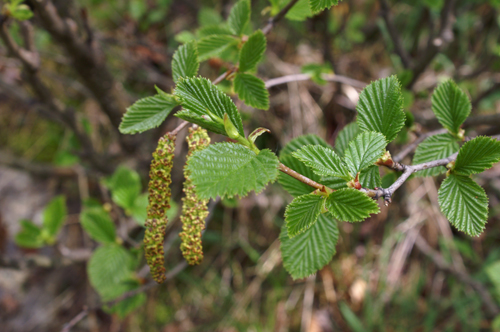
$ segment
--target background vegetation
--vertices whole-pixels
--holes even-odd
[[[19,5],[13,20],[5,8],[0,18],[0,328],[7,331],[462,331],[500,330],[500,229],[500,169],[498,165],[474,178],[485,189],[490,201],[490,214],[485,233],[474,238],[455,231],[438,210],[437,188],[444,177],[411,179],[397,192],[390,207],[381,206],[381,213],[360,224],[341,223],[336,257],[316,275],[294,282],[282,266],[278,238],[285,206],[292,198],[278,185],[269,186],[262,195],[212,201],[204,237],[204,263],[188,268],[179,250],[180,208],[182,193],[183,162],[173,163],[172,206],[165,244],[167,281],[159,287],[151,279],[142,252],[149,163],[159,137],[179,124],[181,120],[170,116],[162,127],[137,136],[119,135],[118,128],[123,112],[137,99],[155,94],[154,85],[168,92],[174,85],[170,64],[174,50],[182,43],[198,38],[211,29],[221,28],[234,3],[230,1],[158,0],[54,0],[50,1],[2,1],[2,5]],[[266,127],[272,132],[261,137],[261,145],[277,152],[295,136],[315,133],[333,145],[339,131],[354,119],[359,92],[368,82],[394,74],[402,81],[407,122],[404,130],[389,149],[410,161],[412,142],[417,142],[439,126],[430,108],[430,93],[443,80],[453,78],[472,100],[472,116],[464,124],[468,135],[500,135],[500,49],[499,2],[494,0],[382,1],[346,1],[314,17],[300,2],[267,33],[267,52],[256,74],[270,86],[270,111],[255,110],[236,100],[246,128]],[[251,29],[262,28],[288,1],[252,1]],[[232,66],[224,55],[202,64],[199,73],[214,80]],[[183,160],[187,152],[184,128],[177,141],[176,158]],[[282,76],[306,73],[313,79],[278,81]],[[227,80],[219,85],[231,94]],[[219,135],[210,135],[214,142],[225,139]]]

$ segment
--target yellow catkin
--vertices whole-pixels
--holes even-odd
[[[183,231],[179,234],[182,240],[180,247],[184,257],[190,265],[200,264],[203,258],[203,253],[201,240],[202,232],[205,227],[205,220],[208,215],[208,211],[207,206],[208,200],[201,200],[197,197],[194,186],[191,180],[190,173],[187,169],[191,155],[195,152],[205,148],[210,144],[210,139],[205,129],[197,127],[196,129],[190,128],[188,137],[186,139],[189,146],[187,161],[184,171],[185,179],[183,191],[185,195],[183,202],[181,219],[183,226]]]
[[[175,146],[175,136],[167,134],[160,139],[157,148],[153,154],[153,159],[151,163],[149,176],[150,178],[148,189],[149,193],[149,202],[147,210],[147,219],[145,223],[146,229],[144,239],[145,254],[153,279],[159,283],[165,282],[164,252],[163,247],[164,237],[168,220],[167,219],[166,213],[170,206],[171,190],[170,192],[171,176]]]

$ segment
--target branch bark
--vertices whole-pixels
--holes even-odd
[[[387,0],[379,0],[381,8],[380,13],[385,22],[388,31],[394,46],[394,50],[396,54],[400,57],[403,65],[405,69],[410,68],[412,64],[411,59],[409,55],[403,46],[397,29],[394,25],[390,13],[390,9]]]

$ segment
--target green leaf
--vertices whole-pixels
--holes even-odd
[[[303,195],[296,198],[287,206],[285,213],[285,218],[288,236],[292,238],[308,230],[317,220],[325,203],[325,196],[322,196],[314,194],[306,194],[308,195]]]
[[[224,114],[228,114],[229,118],[238,131],[241,136],[244,137],[243,127],[240,115],[232,99],[220,90],[207,79],[203,78],[192,78],[188,79],[181,79],[178,83],[175,90],[175,95],[181,99],[183,108],[200,116],[207,116],[206,121],[211,120],[212,122],[219,123],[223,125]]]
[[[330,188],[335,190],[345,188],[347,188],[347,181],[344,179],[337,177],[328,176],[326,177],[322,177],[318,182]]]
[[[228,19],[228,23],[231,30],[235,35],[240,36],[242,35],[250,20],[251,10],[250,0],[240,0],[233,6],[230,12]]]
[[[141,191],[141,182],[139,174],[135,171],[124,166],[120,166],[115,172],[109,179],[105,181],[105,184],[112,193],[112,200],[118,205],[124,209],[131,209],[133,206],[136,199],[139,195]]]
[[[157,96],[147,97],[139,100],[130,107],[127,110],[122,119],[119,129],[122,134],[134,134],[143,132],[150,129],[155,128],[161,125],[165,119],[170,113],[174,107],[178,105],[173,96],[167,94],[155,95]]]
[[[42,229],[38,226],[28,220],[20,220],[21,227],[21,231],[15,235],[15,240],[16,244],[21,247],[28,248],[39,248],[43,246],[44,242],[42,236]]]
[[[352,179],[346,166],[340,158],[332,149],[323,147],[318,145],[307,145],[293,153],[294,156],[303,162],[308,166],[312,168],[315,173],[321,176],[332,176],[342,178],[348,181]]]
[[[280,172],[278,177],[278,181],[289,194],[295,197],[311,193],[314,189],[308,185],[282,172]],[[321,178],[313,172],[311,168],[307,167],[304,163],[288,154],[280,157],[280,162],[286,166],[303,175],[314,181],[319,182]]]
[[[54,198],[45,208],[43,212],[43,227],[47,230],[49,235],[54,237],[58,234],[60,229],[63,225],[65,218],[66,220],[67,213],[65,197],[61,195]]]
[[[338,4],[339,0],[311,0],[309,1],[311,10],[313,13],[317,13],[327,8],[329,9],[330,8],[333,6],[339,5]]]
[[[141,293],[123,300],[114,305],[113,307],[109,308],[106,306],[103,308],[105,312],[117,314],[119,318],[123,319],[129,314],[138,308],[144,305],[146,301],[147,297],[144,293]],[[120,286],[128,292],[138,289],[141,285],[138,280],[125,280]]]
[[[261,30],[258,30],[251,35],[245,43],[241,49],[239,57],[239,72],[245,72],[254,69],[257,64],[261,61],[264,53],[266,49],[266,38]]]
[[[356,109],[358,113],[357,121],[359,128],[363,131],[374,131],[384,134],[388,142],[393,141],[405,123],[405,114],[403,110],[403,100],[400,83],[395,75],[387,78],[381,79],[371,83],[361,92],[358,104]]]
[[[483,189],[469,177],[452,174],[443,181],[438,193],[438,201],[442,211],[449,221],[453,225],[459,230],[473,236],[477,236],[481,234],[485,227],[488,215],[488,199]]]
[[[329,212],[337,219],[341,221],[350,221],[348,222],[362,221],[370,216],[370,214],[376,214],[380,212],[377,202],[362,192],[351,188],[341,189],[334,192],[329,195],[326,202],[326,206]]]
[[[459,150],[459,145],[456,139],[450,134],[439,134],[427,138],[417,146],[413,160],[414,165],[432,161],[439,159],[446,158],[450,156]],[[435,176],[446,172],[446,169],[443,165],[438,167],[430,168],[416,173],[417,176]]]
[[[179,47],[173,56],[172,63],[172,75],[175,83],[177,83],[180,77],[187,78],[196,76],[198,72],[199,64],[198,57],[198,53],[195,42],[189,42]]]
[[[27,20],[33,17],[33,13],[27,5],[23,4],[16,6],[16,8],[9,14],[13,15],[11,16],[17,20],[22,21]]]
[[[188,169],[191,173],[193,183],[196,187],[196,191],[200,199],[214,198],[218,196],[225,197],[231,197],[237,195],[244,196],[249,192],[253,190],[259,192],[264,189],[269,182],[276,180],[278,173],[278,158],[269,150],[261,150],[258,155],[242,145],[231,143],[219,143],[210,146],[204,150],[194,153],[191,158],[188,165]]]
[[[467,142],[462,147],[459,152],[452,171],[463,174],[468,175],[480,173],[492,167],[494,163],[500,162],[500,141],[489,137],[479,136]]]
[[[295,138],[288,142],[280,152],[280,157],[285,155],[290,154],[304,146],[309,145],[319,145],[325,147],[332,148],[328,143],[318,136],[313,134],[309,134],[307,135],[303,135]]]
[[[198,41],[197,46],[199,54],[199,60],[204,61],[210,58],[216,57],[225,51],[231,46],[239,42],[238,40],[232,36],[228,35],[209,35],[211,36],[205,37]]]
[[[335,141],[335,150],[340,157],[344,157],[345,150],[348,148],[349,143],[357,137],[361,132],[356,122],[352,122],[344,127],[339,133]]]
[[[288,12],[285,17],[290,20],[297,21],[303,21],[307,19],[308,18],[313,16],[309,3],[309,0],[299,0]]]
[[[248,105],[259,109],[268,110],[269,108],[269,93],[263,81],[253,75],[244,73],[239,73],[235,75],[234,84],[234,89],[240,99],[244,101]]]
[[[463,123],[470,113],[471,109],[471,105],[468,96],[451,80],[447,80],[439,85],[435,90],[432,96],[432,109],[441,124],[452,133],[458,134],[462,123]]]
[[[380,176],[379,167],[375,165],[373,165],[361,171],[359,177],[359,181],[362,187],[365,188],[373,189],[376,187],[380,188],[382,185],[381,177]]]
[[[125,248],[116,244],[100,246],[93,254],[88,263],[87,267],[87,271],[91,285],[93,286],[101,297],[103,302],[115,299],[131,288],[125,282],[133,278],[132,270],[133,258]]]
[[[382,134],[374,132],[364,132],[358,135],[355,140],[351,141],[345,153],[345,161],[352,175],[354,176],[363,169],[373,164],[383,155],[387,142]]]
[[[226,135],[225,129],[223,123],[216,122],[194,113],[186,110],[181,110],[174,115],[186,121],[196,124],[212,132],[223,135]]]
[[[198,38],[203,39],[201,38],[207,37],[213,35],[232,35],[232,33],[230,29],[227,25],[223,24],[216,24],[218,25],[213,25],[205,26],[197,30],[197,34]]]
[[[280,235],[282,259],[284,267],[291,275],[293,279],[297,279],[304,278],[318,271],[328,263],[336,253],[336,247],[339,233],[336,220],[332,217],[326,214],[321,214],[318,218],[317,222],[313,224],[309,230],[292,238],[289,237],[286,224],[282,227]]]
[[[215,25],[221,24],[223,20],[219,12],[213,8],[207,7],[203,7],[199,10],[198,15],[198,21],[200,25],[200,26]]]
[[[110,244],[115,243],[116,239],[116,230],[115,226],[108,213],[101,207],[97,208],[88,208],[83,211],[80,215],[80,223],[83,228],[90,236],[94,240],[104,244]]]

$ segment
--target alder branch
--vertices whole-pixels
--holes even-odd
[[[392,158],[395,162],[401,162],[407,155],[415,150],[419,144],[429,137],[440,134],[444,134],[448,132],[445,128],[433,131],[421,135],[413,142],[409,144],[400,151],[396,156]]]
[[[263,34],[268,34],[272,29],[276,23],[284,17],[288,12],[298,1],[299,0],[292,0],[276,15],[273,17],[269,19],[268,23],[262,30]]]
[[[314,180],[310,179],[303,175],[295,171],[281,163],[280,163],[278,169],[282,172],[316,189],[323,191],[325,191],[325,186],[314,181]]]

